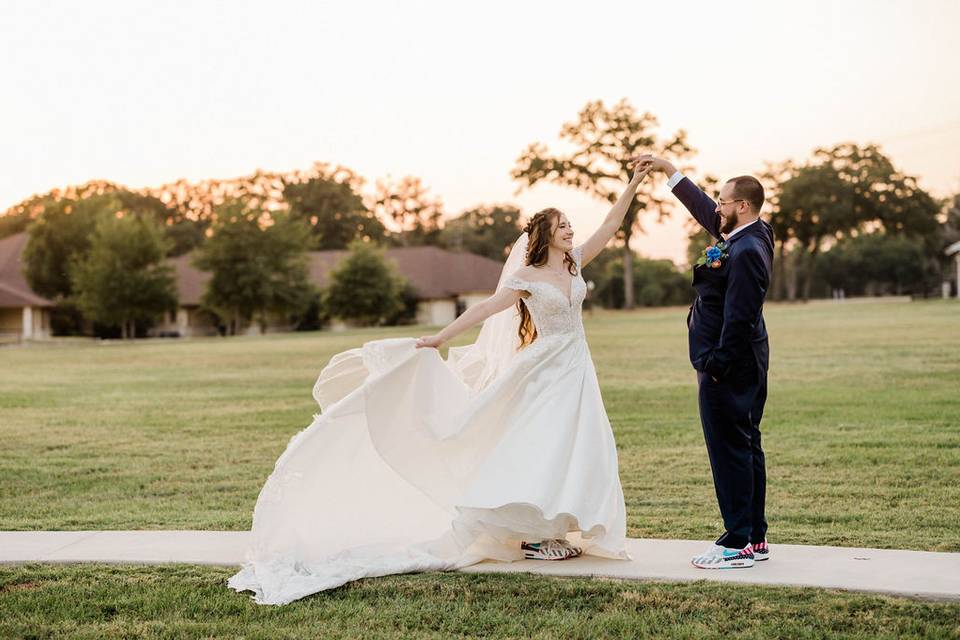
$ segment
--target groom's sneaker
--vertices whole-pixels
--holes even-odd
[[[770,556],[770,551],[769,546],[766,541],[759,543],[751,544],[755,561],[759,561],[768,560]]]
[[[710,569],[748,568],[753,566],[755,559],[752,546],[748,544],[744,549],[733,549],[714,544],[704,553],[694,557],[691,561],[694,566],[699,568]]]

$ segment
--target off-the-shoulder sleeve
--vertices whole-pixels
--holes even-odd
[[[530,284],[527,282],[515,276],[511,276],[504,281],[503,286],[516,290],[530,291]]]

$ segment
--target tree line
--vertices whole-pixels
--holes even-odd
[[[938,200],[920,187],[915,177],[902,173],[877,145],[848,143],[814,149],[808,161],[770,163],[754,173],[764,184],[767,198],[763,214],[775,230],[777,256],[770,300],[790,300],[828,297],[838,290],[850,295],[910,294],[916,296],[939,295],[941,283],[951,275],[943,250],[960,237],[960,194],[946,200]],[[695,153],[684,130],[658,136],[658,119],[648,112],[640,113],[625,99],[609,106],[600,101],[590,102],[559,131],[568,152],[553,153],[542,143],[532,143],[522,154],[511,174],[526,188],[543,181],[569,187],[613,203],[622,184],[630,178],[629,159],[638,148],[669,159],[694,178],[691,159]],[[661,220],[679,207],[673,198],[662,198],[653,181],[644,181],[614,242],[627,266],[635,258],[628,241],[641,230],[647,212]],[[689,224],[688,265],[714,240],[691,220]],[[638,289],[631,283],[633,269],[624,269],[623,306],[631,309]],[[694,177],[705,191],[715,196],[721,185],[714,175]]]
[[[318,163],[309,171],[284,174],[258,173],[226,181],[181,182],[137,191],[110,182],[92,182],[35,196],[0,215],[0,237],[24,231],[30,235],[25,253],[25,275],[34,291],[57,302],[52,324],[56,334],[141,335],[164,313],[176,309],[176,287],[169,259],[189,253],[194,266],[212,275],[203,298],[204,311],[229,335],[250,322],[266,327],[271,318],[280,318],[297,328],[316,329],[335,316],[355,324],[392,324],[413,321],[416,310],[416,291],[383,259],[382,248],[431,245],[457,251],[467,251],[500,260],[520,232],[520,210],[512,205],[482,205],[447,220],[441,199],[433,197],[418,177],[406,177],[396,181],[377,181],[372,194],[362,191],[364,180],[348,169]],[[350,256],[330,274],[330,285],[318,291],[308,275],[308,251],[346,249]]]
[[[229,180],[183,181],[135,191],[103,180],[31,197],[0,215],[0,237],[27,230],[26,277],[36,292],[58,302],[54,330],[60,333],[141,334],[160,314],[177,306],[170,258],[190,253],[196,266],[211,273],[203,305],[227,334],[250,322],[266,325],[270,317],[284,317],[299,328],[317,328],[334,316],[359,324],[386,324],[413,321],[417,293],[384,260],[377,248],[428,245],[479,254],[500,261],[520,231],[522,212],[512,204],[481,205],[452,218],[417,177],[377,181],[367,190],[365,179],[346,167],[317,163],[308,170],[283,173],[258,172]],[[895,166],[876,145],[845,144],[815,149],[807,161],[769,164],[758,172],[768,194],[764,214],[775,229],[777,256],[771,300],[789,300],[828,296],[841,289],[848,295],[889,293],[923,295],[934,293],[948,272],[942,249],[960,238],[960,194],[947,202],[935,199]],[[695,177],[690,159],[696,154],[683,130],[660,136],[657,118],[623,100],[612,105],[591,101],[559,131],[568,152],[554,153],[543,143],[531,143],[520,155],[510,173],[522,190],[547,182],[582,191],[601,201],[612,202],[630,174],[629,157],[640,149],[669,158]],[[592,302],[611,308],[684,304],[692,298],[688,275],[666,260],[646,260],[628,247],[648,217],[663,219],[678,207],[650,181],[643,184],[610,248],[585,269],[584,277],[594,282]],[[307,251],[348,248],[351,256],[333,272],[326,291],[316,291],[307,271]],[[689,226],[689,264],[710,241],[704,232]],[[720,186],[713,176],[698,176],[697,180],[709,193]]]

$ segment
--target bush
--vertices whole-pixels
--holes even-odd
[[[843,289],[847,295],[869,295],[923,293],[925,288],[925,257],[921,241],[898,235],[875,233],[849,239],[821,255],[816,262],[816,278],[832,289]]]
[[[637,305],[651,307],[689,304],[694,296],[689,277],[683,273],[669,260],[652,260],[635,255],[633,265],[633,277],[634,297]],[[603,272],[599,274],[599,281],[594,280],[596,287],[593,297],[603,306],[609,308],[624,308],[624,296],[623,258],[618,255],[607,261]],[[596,276],[594,271],[591,276]]]
[[[172,270],[164,261],[169,242],[164,238],[164,231],[160,224],[150,219],[128,216],[120,218],[104,216],[96,223],[87,255],[76,255],[69,266],[75,302],[86,318],[94,322],[98,333],[109,333],[111,328],[119,327],[121,337],[135,337],[137,325],[149,324],[163,312],[176,307],[176,292]]]
[[[235,334],[243,322],[254,320],[265,330],[269,316],[298,317],[308,307],[312,290],[307,267],[307,249],[310,232],[302,222],[277,212],[266,212],[247,202],[231,201],[218,208],[218,221],[211,236],[201,248],[195,260],[196,266],[213,274],[203,298],[204,305],[221,317],[228,334]]]
[[[405,309],[404,298],[405,281],[400,278],[386,261],[380,251],[368,243],[356,241],[350,245],[350,254],[333,269],[330,275],[330,282],[323,295],[323,306],[331,316],[359,326],[370,326],[386,324],[401,317]]]

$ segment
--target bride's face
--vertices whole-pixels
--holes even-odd
[[[553,222],[553,231],[550,245],[564,252],[572,250],[574,233],[571,225],[565,214],[560,214]]]

